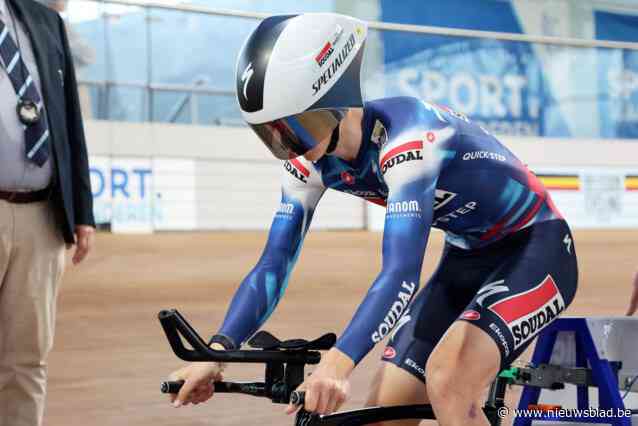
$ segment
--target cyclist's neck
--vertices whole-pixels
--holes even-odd
[[[363,108],[350,108],[340,123],[338,143],[332,155],[336,156],[346,161],[350,162],[356,159],[360,150],[362,143],[362,130]]]

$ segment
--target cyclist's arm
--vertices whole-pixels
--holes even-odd
[[[291,272],[299,254],[305,235],[310,225],[314,210],[325,189],[316,171],[311,171],[301,165],[306,176],[297,173],[297,177],[284,169],[281,204],[273,220],[267,242],[261,257],[256,265],[244,279],[233,297],[222,326],[214,340],[220,338],[226,346],[237,347],[257,331],[272,313],[286,289]],[[299,176],[305,176],[301,181]]]
[[[412,150],[416,159],[387,168],[384,178],[389,188],[383,240],[383,257],[382,270],[374,282],[350,323],[337,342],[337,348],[357,363],[380,341],[387,335],[398,322],[419,287],[420,273],[432,220],[436,181],[438,176],[438,161],[434,160],[435,156],[433,147],[426,142],[417,143],[405,139],[397,143],[388,143],[381,152],[380,162],[407,148],[422,145],[422,149]]]

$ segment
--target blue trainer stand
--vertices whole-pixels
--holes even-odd
[[[616,414],[618,409],[624,410],[625,406],[620,395],[617,378],[608,360],[600,358],[595,344],[585,318],[559,318],[539,334],[532,360],[532,366],[550,362],[556,340],[559,332],[573,332],[575,337],[576,351],[576,367],[590,367],[592,371],[592,377],[598,388],[599,408],[604,410],[613,409]],[[531,426],[533,422],[546,421],[559,422],[603,424],[610,424],[614,426],[631,426],[631,417],[582,417],[578,416],[562,417],[551,416],[544,413],[542,416],[531,418],[516,418],[513,426]],[[531,404],[538,404],[541,388],[525,386],[519,403],[518,408],[524,410]],[[584,410],[590,408],[588,386],[577,386],[577,408]]]

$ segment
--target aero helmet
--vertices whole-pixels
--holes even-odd
[[[330,13],[311,13],[298,15],[279,15],[265,18],[247,39],[239,55],[236,73],[237,96],[243,118],[278,159],[288,159],[302,155],[316,146],[318,135],[330,134],[343,116],[343,109],[363,106],[360,84],[360,73],[365,41],[367,36],[367,26],[365,22],[351,17]]]

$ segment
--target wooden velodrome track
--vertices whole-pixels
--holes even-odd
[[[216,329],[237,284],[259,258],[266,233],[250,232],[166,233],[140,236],[99,234],[95,250],[83,266],[67,269],[59,303],[56,342],[49,361],[50,381],[46,426],[115,426],[130,425],[151,426],[204,425],[284,425],[293,423],[283,413],[283,406],[246,396],[220,395],[207,404],[174,409],[159,392],[159,384],[168,373],[183,364],[171,352],[155,316],[160,309],[174,307],[180,309],[206,337]],[[289,290],[266,328],[281,337],[316,337],[327,331],[341,332],[379,270],[381,234],[366,232],[311,232],[292,278]],[[568,313],[575,315],[623,315],[630,292],[632,275],[637,266],[638,231],[581,231],[574,234],[580,262],[581,289]],[[346,407],[361,407],[380,354],[380,344],[355,372],[352,381],[353,395]],[[442,244],[440,232],[431,237],[422,283],[436,266]],[[230,379],[255,379],[263,377],[261,366],[230,366],[225,376]]]

